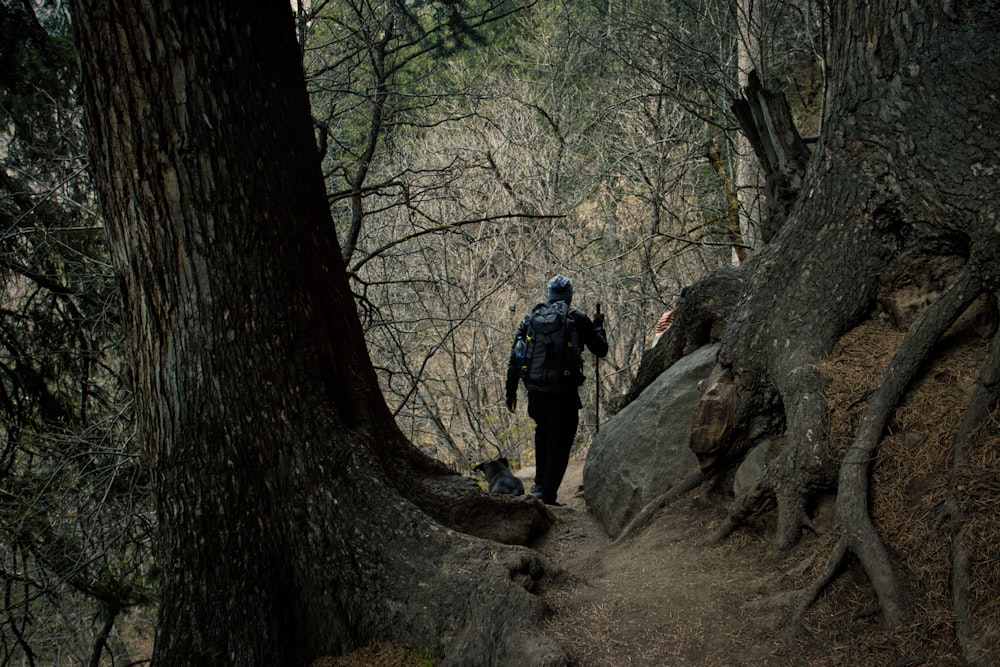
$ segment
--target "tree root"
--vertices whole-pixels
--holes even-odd
[[[646,527],[651,521],[656,513],[676,498],[698,487],[707,478],[700,469],[696,468],[662,494],[645,505],[622,530],[612,543],[617,544],[621,543]]]
[[[728,537],[748,517],[753,514],[770,492],[769,488],[759,482],[755,487],[735,500],[733,505],[724,521],[705,541],[709,544],[718,544]]]
[[[530,496],[508,496],[487,494],[471,479],[455,474],[439,474],[435,471],[413,470],[403,483],[395,485],[398,491],[441,524],[463,533],[507,544],[528,545],[546,532],[555,521],[555,517],[542,502]]]
[[[826,586],[833,580],[848,552],[848,541],[842,536],[830,553],[823,571],[815,581],[807,588],[799,591],[801,595],[800,603],[790,620],[790,629],[794,631],[801,626],[805,614]]]
[[[540,500],[530,495],[514,496],[490,495],[475,487],[471,492],[465,493],[446,492],[442,484],[437,483],[438,495],[422,497],[420,506],[436,520],[447,526],[466,534],[507,544],[528,545],[546,533],[555,521],[555,516]]]
[[[541,554],[528,548],[479,538],[447,526],[410,498],[400,495],[395,487],[349,476],[341,481],[335,503],[326,504],[333,513],[313,529],[316,540],[343,546],[341,552],[320,550],[293,581],[327,587],[355,633],[336,644],[336,633],[323,633],[324,617],[302,619],[316,626],[297,630],[320,646],[316,654],[333,655],[377,641],[392,641],[405,646],[425,649],[442,657],[441,665],[508,664],[545,666],[568,664],[568,659],[556,640],[543,634],[539,628],[548,608],[535,589],[543,579],[558,574],[558,567]],[[537,499],[509,498],[485,495],[471,480],[422,478],[414,474],[414,485],[427,484],[480,515],[483,525],[505,523],[504,512],[511,508],[541,516],[548,513]],[[360,451],[358,468],[369,466]],[[306,511],[311,520],[318,520],[318,513]]]
[[[1000,397],[1000,332],[993,336],[989,358],[981,370],[975,389],[955,439],[951,475],[951,491],[943,505],[937,523],[951,522],[952,600],[956,639],[964,660],[970,665],[987,665],[986,650],[974,635],[971,625],[969,606],[969,584],[971,576],[970,556],[962,541],[962,534],[966,519],[956,494],[961,492],[962,482],[969,468],[968,449],[973,436],[986,420],[992,408]]]
[[[884,372],[860,425],[856,437],[848,449],[840,468],[837,505],[844,533],[831,554],[824,572],[810,588],[807,601],[795,616],[799,618],[827,584],[848,551],[857,556],[875,591],[885,623],[890,629],[900,626],[906,618],[905,606],[887,550],[873,525],[869,511],[869,494],[870,472],[886,423],[936,343],[954,322],[981,293],[982,289],[970,263],[914,325]]]
[[[801,488],[783,477],[781,471],[787,468],[794,470],[801,470],[795,464],[776,461],[754,487],[734,500],[726,519],[708,539],[708,543],[718,543],[726,538],[750,516],[776,504],[778,520],[775,528],[772,549],[772,556],[777,559],[785,554],[794,546],[803,528],[816,531],[806,510],[804,496]],[[788,456],[795,455],[786,451]]]

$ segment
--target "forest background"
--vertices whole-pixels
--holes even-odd
[[[714,268],[739,261],[758,244],[757,213],[761,188],[752,151],[741,140],[731,106],[751,68],[788,99],[802,135],[817,135],[822,116],[825,14],[813,2],[773,2],[752,7],[705,0],[683,3],[612,0],[601,2],[359,2],[341,0],[294,5],[334,219],[368,344],[387,401],[400,427],[418,447],[459,470],[501,452],[519,464],[531,464],[529,421],[503,408],[502,381],[513,330],[526,309],[543,298],[545,281],[557,272],[574,280],[577,307],[607,313],[611,353],[600,369],[600,395],[586,393],[580,449],[630,385],[659,315],[674,303],[681,289]],[[61,1],[0,3],[0,211],[3,293],[0,315],[0,577],[4,583],[0,643],[3,664],[26,660],[49,664],[100,664],[102,657],[123,650],[119,626],[156,606],[158,568],[150,553],[156,530],[149,465],[136,443],[128,374],[120,349],[119,300],[87,161],[68,13]]]

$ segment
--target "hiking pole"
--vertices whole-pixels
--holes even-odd
[[[600,358],[595,355],[595,434],[599,433],[600,425],[600,403],[601,397],[600,366]],[[600,315],[601,311],[601,304],[597,302],[595,309],[595,315]]]

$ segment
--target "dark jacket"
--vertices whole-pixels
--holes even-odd
[[[580,342],[596,356],[602,358],[606,356],[609,348],[602,323],[595,323],[583,312],[569,307],[568,316],[574,318],[574,325]],[[506,380],[506,394],[508,398],[516,396],[518,382],[521,378],[520,368],[512,345],[508,364]],[[518,328],[514,338],[515,344],[518,339],[524,337],[527,331],[529,316],[525,316]],[[566,390],[576,392],[576,386],[568,385]]]

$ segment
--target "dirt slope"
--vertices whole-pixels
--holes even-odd
[[[865,577],[853,568],[839,576],[808,612],[802,629],[793,636],[787,632],[788,607],[780,604],[792,591],[814,581],[837,534],[821,524],[818,535],[805,535],[799,549],[781,561],[769,556],[769,526],[752,522],[718,545],[707,545],[705,539],[725,516],[725,507],[697,490],[662,510],[642,533],[614,544],[587,511],[582,492],[583,459],[571,461],[558,498],[568,506],[554,510],[558,521],[533,547],[549,558],[561,571],[535,590],[553,610],[543,629],[561,642],[577,667],[913,667],[919,665],[957,667],[962,664],[951,647],[936,646],[933,616],[925,609],[916,609],[911,625],[891,635],[880,627],[875,602]],[[377,645],[347,656],[316,663],[315,667],[411,667],[435,664],[423,654],[390,645]],[[524,468],[515,472],[530,486],[534,468]]]

